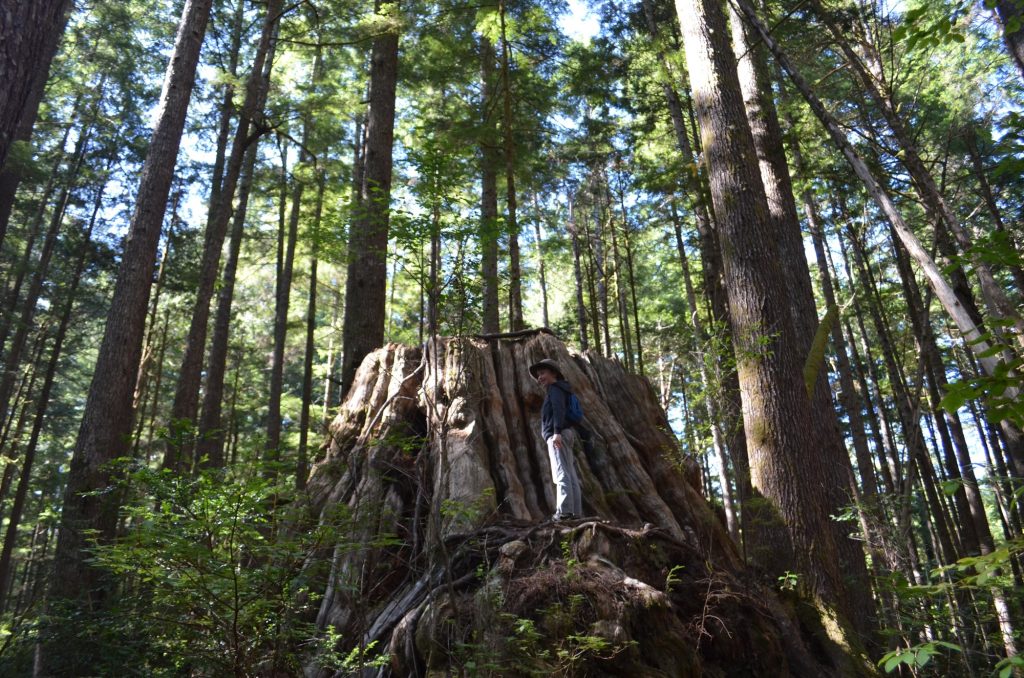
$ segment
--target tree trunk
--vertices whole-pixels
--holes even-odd
[[[83,100],[83,96],[77,96],[71,108],[70,120],[64,129],[58,150],[55,154],[45,186],[37,203],[32,222],[29,228],[21,259],[14,269],[14,280],[10,282],[11,272],[7,272],[8,280],[4,281],[5,294],[3,313],[0,317],[0,350],[5,347],[13,321],[15,317],[24,279],[32,267],[31,260],[35,247],[35,242],[42,231],[47,209],[60,176],[60,167],[68,157],[64,150],[75,126]],[[85,146],[79,146],[83,152]]]
[[[645,373],[643,350],[636,285],[636,281],[634,273],[633,252],[628,216],[626,211],[624,197],[625,191],[620,189],[619,196],[620,208],[622,213],[624,246],[625,246],[628,283],[632,305],[633,321],[636,343],[637,369],[642,377]]]
[[[773,89],[765,52],[735,11],[731,10],[733,44],[739,54],[738,73],[748,121],[750,125],[780,256],[787,263],[784,267],[799,355],[809,356],[818,325],[817,314],[801,229],[783,143],[782,132],[772,95]],[[830,494],[829,515],[836,515],[853,502],[856,489],[848,452],[838,427],[827,371],[819,369],[813,389],[811,416],[823,446],[817,451],[823,461],[822,468],[830,477],[827,484]],[[842,569],[848,579],[852,621],[861,633],[868,634],[873,607],[863,549],[853,537],[853,526],[850,522],[832,521]]]
[[[728,531],[737,545],[743,545],[739,516],[733,500],[733,492],[728,471],[729,465],[720,423],[721,418],[716,410],[716,399],[710,396],[714,389],[708,374],[707,361],[701,350],[707,345],[707,336],[702,322],[696,294],[692,283],[689,265],[682,234],[681,225],[674,204],[670,202],[677,249],[684,280],[690,323],[694,333],[695,353],[703,388],[707,394],[704,401],[709,426],[711,430],[713,448],[719,460],[719,469],[723,508],[725,513]]]
[[[396,31],[378,34],[373,43],[371,58],[369,109],[360,210],[353,218],[349,239],[349,258],[347,270],[343,348],[342,389],[346,392],[351,385],[358,367],[369,353],[383,344],[384,335],[387,274],[386,262],[389,222],[399,36]],[[375,9],[379,12],[385,3],[376,0]],[[398,3],[390,3],[391,11],[397,11]]]
[[[1024,11],[1017,0],[995,0],[995,11],[1003,30],[1003,37],[1007,50],[1024,79],[1024,26],[1022,22],[1024,18]]]
[[[983,164],[978,144],[976,127],[969,125],[964,132],[965,141],[971,161],[971,167],[977,181],[987,208],[992,218],[996,231],[1004,235],[1013,251],[1019,261],[1021,250],[1019,243],[1007,229]],[[1017,264],[1008,266],[1013,277],[1015,286],[1019,295],[1024,295],[1024,268]]]
[[[123,455],[130,449],[131,411],[157,245],[212,0],[186,0],[178,33],[165,78],[158,117],[140,179],[140,184],[104,333],[71,462],[54,560],[50,594],[51,610],[58,611],[66,604],[87,614],[103,606],[109,591],[100,572],[90,564],[85,530],[94,530],[99,543],[107,543],[114,537],[119,499],[117,492],[102,492],[113,479],[107,462]],[[59,630],[51,628],[43,639],[45,649],[40,655],[43,673],[88,672],[101,648],[71,647],[61,641]]]
[[[220,116],[214,162],[211,174],[210,195],[208,203],[211,209],[220,204],[231,124],[235,112],[234,97],[244,26],[245,0],[237,0],[233,14],[227,72],[230,77],[223,85],[223,94],[220,109]]]
[[[206,378],[196,444],[196,459],[202,467],[221,468],[225,465],[224,447],[225,435],[222,419],[224,389],[231,324],[231,314],[236,276],[257,153],[258,144],[254,143],[247,149],[234,212],[227,259],[222,272],[212,338],[207,359]]]
[[[219,203],[210,204],[197,289],[171,413],[171,429],[181,433],[170,437],[163,464],[164,468],[179,472],[191,470],[193,461],[195,428],[211,301],[215,288],[223,245],[232,212],[232,206],[246,150],[263,132],[261,120],[269,87],[269,81],[276,45],[276,38],[284,0],[269,0],[266,7],[261,34],[254,56],[223,183],[218,191]],[[250,127],[255,127],[256,131],[250,135]]]
[[[929,253],[906,223],[889,196],[878,183],[848,140],[843,130],[829,113],[759,19],[747,0],[735,0],[746,18],[756,30],[827,131],[834,144],[841,150],[886,218],[896,231],[901,243],[921,269],[941,304],[955,323],[965,342],[975,354],[987,375],[997,374],[1001,361],[991,354],[990,346],[974,321],[958,299],[947,281]],[[1012,451],[1018,471],[1024,473],[1024,440],[1019,429],[1008,420],[1000,423],[1012,444]],[[1016,398],[1018,389],[1011,386],[1003,394],[1010,398]]]
[[[270,361],[270,383],[268,405],[266,459],[272,463],[279,461],[281,448],[281,399],[283,394],[284,358],[294,261],[302,202],[305,183],[293,169],[293,188],[285,254],[277,284],[277,297],[275,303],[274,330],[274,343]],[[311,164],[316,159],[307,151],[314,122],[308,113],[304,115],[300,157],[300,163]],[[312,83],[314,90],[319,80],[322,62],[318,54],[313,67]],[[316,215],[314,230],[314,243],[317,236],[319,214]],[[318,188],[317,210],[321,207],[322,194]],[[269,474],[276,474],[276,470],[270,467]]]
[[[0,160],[0,252],[2,249],[24,168],[23,163],[6,163]],[[46,89],[47,77],[39,77],[34,79],[31,90],[26,100],[21,119],[12,141],[28,143],[31,139],[39,108]],[[63,25],[59,31],[54,31],[50,34],[54,41],[58,40],[64,31]],[[71,110],[76,111],[80,96]],[[52,48],[56,51],[57,46],[55,42]],[[73,120],[76,116],[72,114],[69,119]],[[70,2],[66,2],[66,6],[71,7]],[[63,149],[65,145],[60,145],[58,149]]]
[[[498,246],[499,231],[498,220],[497,187],[498,149],[494,120],[495,92],[494,73],[496,54],[490,39],[482,35],[480,39],[481,63],[481,107],[482,129],[480,142],[481,156],[481,266],[483,306],[482,311],[483,316],[482,331],[487,334],[500,332],[499,307]]]
[[[604,230],[603,215],[592,206],[591,213],[593,220],[593,229],[589,232],[590,249],[594,262],[595,280],[600,323],[598,337],[598,341],[603,336],[603,354],[607,357],[614,355],[611,344],[609,324],[609,308],[608,291],[606,279],[606,267],[604,247]],[[584,223],[585,232],[589,223],[585,218]]]
[[[711,214],[710,194],[706,182],[706,173],[699,173],[695,154],[687,135],[681,103],[675,89],[666,83],[665,88],[678,146],[685,159],[694,161],[694,171],[683,173],[696,219],[704,283],[704,291],[710,306],[716,333],[724,333],[723,344],[731,349],[732,341],[727,299],[723,285],[723,268],[717,232]],[[738,376],[732,360],[724,360],[725,366],[718,371],[717,378],[721,385],[718,409],[734,474],[741,506],[747,504],[751,494],[749,463],[745,431],[743,427]],[[694,134],[694,144],[700,145],[690,98],[686,96],[687,117]],[[652,17],[648,15],[649,28],[656,32]],[[741,519],[741,525],[747,521]]]
[[[898,157],[910,174],[915,188],[938,231],[945,227],[955,238],[965,256],[969,259],[978,278],[984,303],[992,318],[1012,320],[1018,335],[1024,334],[1024,321],[1008,299],[1001,286],[997,283],[989,266],[972,248],[971,238],[967,230],[953,213],[920,156],[916,146],[898,112],[891,92],[882,92],[885,76],[882,67],[882,61],[874,51],[873,46],[867,46],[869,63],[865,66],[818,0],[811,1],[819,17],[826,22],[854,72],[885,118],[900,150]],[[1024,336],[1017,336],[1019,346],[1024,349]],[[955,264],[957,256],[946,254]],[[941,242],[939,232],[935,237]]]
[[[25,448],[21,471],[0,555],[0,610],[6,609],[8,601],[6,596],[11,579],[11,559],[17,540],[17,535],[30,485],[36,450],[50,401],[51,394],[56,375],[80,282],[90,248],[92,234],[101,202],[99,198],[103,192],[102,188],[97,191],[98,195],[89,223],[78,247],[78,256],[68,286],[61,294],[64,303],[59,324],[55,333],[42,387],[36,401],[36,406],[31,433]]]
[[[843,675],[861,675],[874,671],[855,633],[860,612],[850,601],[838,563],[840,551],[827,507],[834,504],[835,480],[809,455],[832,443],[816,430],[806,386],[802,382],[804,356],[794,349],[801,345],[789,305],[791,294],[776,243],[777,239],[744,106],[723,8],[713,0],[677,0],[676,7],[680,19],[695,107],[702,133],[722,251],[751,464],[751,480],[778,512],[791,536],[800,568],[807,578],[803,585],[828,623],[828,632],[848,649],[833,656]],[[820,470],[813,482],[806,475],[814,468]]]
[[[541,228],[542,214],[537,198],[535,190],[531,195],[533,203],[534,213],[535,240],[536,246],[537,263],[542,302],[542,323],[544,327],[548,327],[550,323],[549,319],[548,294],[546,277],[542,244],[543,240]]]
[[[620,332],[625,365],[629,371],[636,372],[636,368],[632,343],[632,331],[630,327],[629,308],[626,298],[626,292],[623,272],[622,259],[618,243],[617,230],[613,219],[609,219],[609,229],[611,233],[612,247],[612,270],[614,277],[616,302],[618,314],[618,323]]]
[[[310,413],[313,395],[313,361],[315,354],[314,337],[316,326],[318,250],[321,236],[320,227],[325,186],[325,179],[321,173],[318,177],[318,188],[311,239],[310,287],[308,295],[306,337],[304,357],[302,403],[299,427],[299,441],[296,470],[295,488],[301,492],[305,487],[309,468],[308,448],[308,440],[310,425]]]
[[[91,125],[87,125],[77,140],[71,159],[72,165],[68,172],[67,183],[62,189],[53,209],[48,227],[43,239],[38,261],[34,262],[31,280],[19,314],[15,322],[15,330],[4,359],[3,373],[0,377],[0,422],[7,418],[14,382],[18,374],[22,354],[31,331],[35,328],[34,321],[39,301],[49,270],[51,260],[74,186],[82,166],[91,135]]]
[[[20,136],[24,126],[31,128],[37,113],[40,99],[33,97],[40,82],[45,84],[52,60],[55,55],[73,3],[69,0],[4,0],[0,5],[0,169],[6,165],[11,143]]]
[[[587,325],[586,308],[584,301],[584,293],[580,259],[581,255],[579,239],[575,219],[575,195],[567,191],[568,211],[568,218],[567,227],[571,237],[572,243],[577,318],[580,346],[581,351],[587,351],[589,346]]]
[[[457,638],[473,638],[483,646],[489,669],[504,676],[519,673],[538,656],[557,656],[548,645],[563,634],[538,621],[528,654],[497,640],[511,635],[506,620],[537,620],[538,611],[558,605],[571,629],[578,615],[568,607],[569,594],[585,596],[586,628],[622,627],[606,653],[585,653],[559,671],[574,675],[691,675],[740,672],[746,675],[835,675],[803,645],[804,629],[784,612],[775,594],[756,585],[738,585],[741,563],[727,534],[698,492],[697,468],[691,460],[676,468],[670,462],[676,446],[648,382],[625,372],[618,363],[590,353],[576,357],[546,332],[488,340],[433,339],[425,349],[389,346],[366,359],[330,431],[326,453],[313,469],[308,488],[311,516],[348,515],[344,531],[315,557],[310,573],[329,566],[330,574],[309,580],[310,590],[322,595],[317,624],[343,639],[330,650],[343,653],[378,640],[395,676],[455,674],[465,662]],[[539,523],[553,507],[554,495],[538,425],[542,392],[526,368],[542,356],[556,359],[581,400],[595,433],[595,453],[575,455],[584,484],[584,506],[591,518],[559,524]],[[655,563],[678,563],[668,593],[662,593],[666,571]],[[335,672],[310,659],[306,675],[325,678]],[[703,613],[728,615],[704,624]],[[723,595],[735,609],[720,606]]]
[[[507,34],[506,15],[507,8],[505,0],[499,0],[498,6],[501,40],[501,57],[503,100],[503,111],[502,126],[506,184],[506,229],[509,240],[509,287],[510,329],[514,332],[524,329],[519,238],[519,228],[517,216],[517,197],[515,180],[516,149],[514,136],[510,65],[511,57],[511,49]]]

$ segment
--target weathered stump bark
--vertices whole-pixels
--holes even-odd
[[[544,331],[496,337],[436,339],[424,350],[391,344],[365,358],[308,482],[309,501],[322,526],[336,530],[333,548],[310,559],[324,564],[325,582],[311,574],[311,593],[323,594],[316,626],[340,635],[338,651],[377,643],[372,652],[389,654],[388,664],[367,674],[414,676],[474,669],[483,675],[532,675],[555,672],[571,675],[812,675],[825,670],[807,651],[791,617],[773,594],[748,580],[734,545],[699,490],[697,464],[681,457],[665,416],[647,380],[626,373],[619,363],[592,354],[572,355],[554,335]],[[530,376],[527,366],[547,356],[558,361],[581,401],[596,442],[592,454],[576,449],[588,519],[553,525],[554,493],[539,421],[543,392]],[[322,651],[307,665],[307,676],[345,675]]]

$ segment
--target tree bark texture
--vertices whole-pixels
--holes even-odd
[[[387,275],[386,262],[389,222],[399,36],[396,31],[379,34],[373,41],[371,59],[369,110],[360,205],[351,225],[349,241],[349,261],[347,271],[343,347],[342,388],[346,391],[351,386],[356,370],[366,355],[383,344],[384,336]],[[375,7],[379,11],[383,3],[378,0]],[[389,7],[396,8],[398,3],[392,3]]]
[[[11,144],[17,137],[29,138],[21,133],[23,122],[30,131],[38,110],[39,99],[32,96],[37,87],[44,86],[72,5],[71,0],[3,0],[0,4],[0,169],[5,166]]]
[[[1024,79],[1024,23],[1024,10],[1018,0],[996,0],[995,5],[996,14],[1003,29],[1003,38],[1009,53]]]
[[[692,460],[674,460],[678,449],[653,390],[645,379],[628,374],[617,362],[593,354],[571,355],[563,344],[545,331],[485,339],[431,339],[425,350],[391,345],[367,355],[347,396],[307,486],[312,512],[323,524],[344,516],[340,539],[310,563],[310,573],[325,568],[310,587],[323,594],[317,625],[339,633],[346,647],[378,641],[391,658],[390,675],[413,676],[443,671],[456,665],[452,639],[471,632],[485,645],[504,633],[502,612],[518,618],[537,618],[540,610],[558,602],[565,570],[559,559],[569,552],[578,580],[602,585],[604,594],[584,582],[578,592],[597,613],[591,629],[622,627],[613,644],[635,639],[638,648],[585,666],[587,675],[694,675],[724,664],[752,675],[829,675],[831,671],[803,647],[803,632],[782,610],[774,594],[743,582],[741,562],[724,528],[699,493],[699,471]],[[584,513],[594,517],[565,523],[542,522],[554,508],[553,487],[539,421],[543,390],[530,376],[527,367],[544,356],[557,360],[580,399],[596,441],[593,454],[575,453],[584,487]],[[700,609],[715,609],[744,623],[708,623],[704,640],[663,642],[689,621],[701,629]],[[684,565],[673,572],[683,580],[663,594],[664,569],[656,576],[649,567],[658,561]],[[518,652],[514,659],[487,644],[489,662],[514,661],[513,673],[534,658]],[[311,660],[308,675],[326,678],[332,671],[315,667]],[[659,541],[673,545],[666,561],[661,553]],[[627,535],[637,541],[625,549]],[[730,612],[718,606],[729,599]]]
[[[581,251],[580,240],[575,220],[575,195],[567,192],[568,210],[568,218],[567,229],[570,234],[572,242],[574,276],[578,331],[581,350],[589,349],[589,343],[586,307],[584,300],[584,290],[581,266]]]
[[[501,61],[503,98],[502,135],[506,185],[506,229],[509,242],[509,320],[510,330],[514,332],[524,329],[518,217],[517,194],[515,179],[516,151],[511,83],[511,47],[507,34],[506,15],[507,5],[505,0],[499,0],[499,16],[501,36]]]
[[[130,448],[132,425],[132,405],[157,245],[212,0],[186,0],[164,83],[156,124],[140,179],[139,189],[99,353],[72,459],[62,512],[50,591],[50,601],[67,601],[86,613],[101,607],[107,594],[99,572],[89,564],[87,530],[95,530],[98,541],[107,543],[114,535],[118,506],[117,492],[99,492],[112,483],[111,460],[124,455]],[[85,673],[90,663],[89,653],[78,653],[62,645],[58,636],[51,636],[41,659],[46,671],[72,671],[77,666]]]
[[[784,270],[799,354],[808,357],[819,324],[800,224],[783,142],[783,134],[773,98],[773,89],[766,54],[749,27],[735,11],[730,10],[733,44],[740,55],[738,73],[748,121],[750,125],[781,260],[785,262]],[[830,495],[829,514],[837,514],[854,501],[853,475],[848,453],[839,429],[827,372],[821,369],[813,386],[811,417],[822,446],[818,450]],[[841,566],[849,585],[852,620],[862,632],[866,631],[873,608],[863,550],[859,542],[852,538],[853,525],[847,522],[831,521],[841,560]]]
[[[202,466],[217,468],[225,466],[224,446],[226,437],[222,419],[225,380],[235,282],[257,151],[257,144],[252,144],[247,150],[238,194],[237,205],[234,211],[227,258],[222,272],[212,337],[207,359],[206,378],[196,444],[196,459]]]
[[[171,437],[163,464],[164,468],[180,471],[190,469],[194,450],[191,431],[196,423],[203,362],[207,339],[211,300],[214,292],[224,241],[232,215],[232,205],[248,146],[255,143],[262,132],[259,127],[269,87],[269,82],[283,0],[269,0],[266,7],[261,34],[253,59],[252,69],[247,81],[244,101],[240,113],[223,183],[216,191],[217,203],[211,202],[205,235],[197,289],[171,413],[171,427],[182,432],[182,440]],[[252,127],[258,128],[254,135],[249,135]]]
[[[481,266],[483,306],[482,331],[487,334],[500,332],[498,257],[498,244],[499,234],[497,193],[498,143],[493,111],[496,101],[494,78],[495,51],[490,39],[482,35],[480,39],[481,63],[481,105],[482,125],[480,145],[481,159]]]
[[[734,0],[748,22],[755,28],[761,39],[773,54],[826,130],[833,142],[843,153],[873,199],[895,230],[902,245],[921,269],[939,301],[954,323],[986,374],[997,374],[1000,360],[989,352],[990,344],[957,296],[930,254],[907,224],[890,197],[881,186],[846,137],[845,133],[815,94],[759,19],[747,0]],[[1024,470],[1024,437],[1012,422],[1002,421],[1001,426],[1010,443],[1013,458],[1018,470]],[[1009,398],[1017,398],[1018,390],[1011,386],[1003,394]]]
[[[866,674],[873,670],[868,659],[860,655],[856,636],[857,616],[837,561],[840,552],[826,507],[833,505],[834,479],[815,455],[826,443],[813,424],[810,401],[802,379],[804,356],[793,349],[800,345],[788,301],[790,294],[763,185],[752,135],[748,126],[723,6],[714,0],[677,0],[695,108],[702,136],[724,265],[753,486],[774,506],[790,534],[800,569],[806,576],[805,591],[812,596],[835,641],[849,649],[835,653],[844,675]],[[813,482],[806,476],[817,468]]]

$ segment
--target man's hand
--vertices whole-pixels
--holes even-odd
[[[552,441],[555,448],[560,450],[562,447],[562,438],[560,434],[561,433],[557,433],[552,437]]]

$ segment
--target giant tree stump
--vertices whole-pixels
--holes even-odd
[[[366,357],[334,423],[308,482],[309,501],[320,522],[337,530],[334,547],[310,558],[325,562],[326,580],[313,580],[311,591],[322,596],[316,625],[339,636],[337,651],[370,646],[387,655],[387,666],[365,670],[370,675],[548,675],[825,675],[775,595],[751,581],[726,531],[700,493],[696,463],[681,457],[665,416],[647,380],[627,373],[618,362],[591,354],[571,355],[563,343],[544,330],[511,336],[435,339],[424,350],[391,344]],[[580,399],[596,445],[588,457],[577,445],[576,458],[584,490],[584,519],[556,524],[547,520],[554,510],[554,489],[539,425],[543,390],[530,376],[528,366],[547,356],[558,361]],[[307,665],[308,676],[346,675],[321,651]]]

